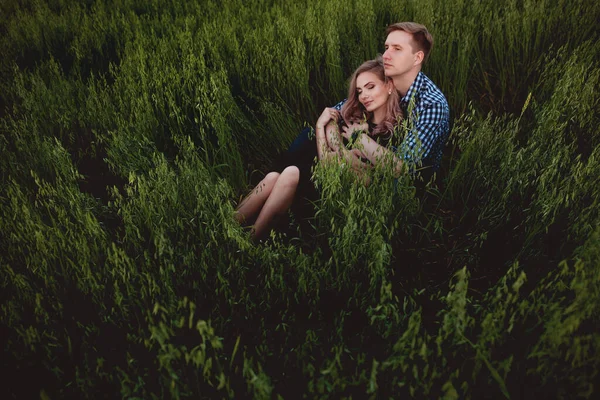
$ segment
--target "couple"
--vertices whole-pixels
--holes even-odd
[[[400,172],[404,162],[418,163],[431,173],[439,169],[443,148],[449,136],[449,107],[443,94],[420,69],[427,58],[433,45],[433,38],[425,26],[412,22],[402,22],[388,26],[384,53],[381,59],[368,61],[362,64],[352,76],[347,100],[323,111],[316,124],[316,149],[319,159],[344,158],[357,170],[368,165],[361,160],[366,159],[372,164],[392,159],[396,170]],[[275,217],[287,212],[291,205],[300,180],[300,169],[292,164],[279,173],[270,172],[240,204],[236,211],[236,219],[242,223],[251,221],[255,217],[252,234],[254,238],[261,238],[268,232]],[[406,118],[409,128],[401,144],[395,149],[380,144],[393,136],[392,132],[402,117]],[[342,137],[354,143],[353,150],[348,150],[342,143]],[[391,151],[395,151],[395,157],[380,157]],[[302,178],[306,179],[307,172],[303,171]],[[340,122],[346,124],[340,131]]]

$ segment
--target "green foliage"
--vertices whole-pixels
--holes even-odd
[[[478,2],[304,0],[300,2],[248,1],[159,2],[150,0],[65,2],[36,0],[0,2],[0,153],[0,328],[4,349],[2,364],[4,398],[89,398],[100,392],[128,398],[369,398],[594,397],[598,389],[600,274],[600,173],[600,93],[599,5],[589,0]],[[343,162],[317,163],[312,178],[321,195],[308,222],[295,214],[263,243],[255,244],[233,218],[235,199],[246,193],[254,170],[267,172],[273,159],[287,147],[301,127],[313,122],[322,108],[346,96],[347,78],[357,65],[383,51],[386,24],[410,19],[426,24],[435,35],[435,47],[424,70],[448,96],[454,124],[442,171],[434,182],[425,183],[406,173],[396,180],[390,167],[374,168],[360,178]]]

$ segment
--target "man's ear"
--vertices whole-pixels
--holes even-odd
[[[414,54],[415,58],[414,66],[422,63],[424,59],[424,53],[421,49]]]

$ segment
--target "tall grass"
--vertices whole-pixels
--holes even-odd
[[[0,73],[0,236],[2,367],[4,397],[93,397],[99,392],[128,398],[419,397],[595,397],[598,371],[599,234],[599,30],[600,7],[591,1],[432,2],[363,1],[241,2],[135,2],[6,1],[0,4]],[[357,65],[382,51],[386,25],[405,19],[426,23],[437,39],[425,71],[449,97],[454,126],[437,181],[426,184],[406,175],[395,181],[387,168],[374,169],[367,188],[344,165],[317,165],[312,178],[320,194],[313,217],[292,214],[264,243],[256,245],[232,217],[236,201],[305,125],[312,123],[322,108],[345,97],[348,76]]]

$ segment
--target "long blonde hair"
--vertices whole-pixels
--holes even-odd
[[[340,111],[343,119],[346,123],[368,121],[374,116],[365,109],[358,99],[358,93],[356,83],[357,78],[361,73],[368,72],[374,73],[382,82],[386,83],[390,80],[385,76],[383,62],[380,56],[376,59],[367,61],[360,65],[354,72],[350,80],[348,95],[347,100]],[[402,112],[400,106],[400,98],[395,88],[388,98],[385,117],[370,133],[371,136],[392,134],[395,126],[402,120]]]

